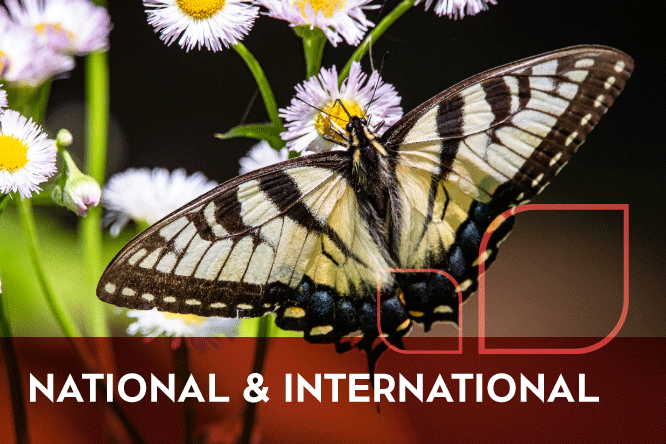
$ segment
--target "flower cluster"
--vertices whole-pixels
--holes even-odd
[[[53,77],[69,71],[74,67],[73,55],[85,55],[94,51],[102,51],[108,49],[108,35],[111,28],[110,18],[105,8],[94,5],[90,0],[6,0],[4,8],[0,8],[0,78],[23,85],[36,86]]]
[[[0,8],[0,78],[11,82],[33,86],[38,86],[48,79],[71,70],[74,66],[74,60],[70,57],[56,52],[41,43],[37,33],[23,27],[13,22],[4,14],[4,10]]]
[[[205,47],[213,51],[217,51],[235,44],[248,34],[259,14],[258,4],[267,10],[266,15],[278,19],[286,21],[293,27],[319,28],[334,47],[344,39],[349,45],[358,45],[374,23],[367,19],[364,11],[381,8],[379,5],[368,5],[372,0],[210,0],[142,0],[148,15],[148,21],[160,35],[160,39],[169,45],[175,41],[186,50]],[[497,0],[425,0],[426,10],[435,2],[434,12],[440,16],[445,15],[455,19],[474,14],[486,9],[488,4],[495,4]]]

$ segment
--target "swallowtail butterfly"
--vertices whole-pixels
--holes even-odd
[[[350,348],[350,336],[363,336],[354,344],[366,350],[372,364],[379,353],[376,305],[378,269],[440,269],[453,276],[465,298],[475,291],[479,261],[491,262],[513,219],[496,226],[487,251],[478,254],[482,235],[496,217],[509,208],[529,201],[555,177],[623,89],[633,69],[633,59],[617,49],[599,46],[578,46],[542,54],[484,72],[457,84],[419,106],[379,136],[362,117],[351,117],[346,127],[347,149],[296,158],[234,178],[177,210],[134,238],[113,260],[98,283],[97,294],[101,300],[123,307],[222,317],[255,317],[274,311],[279,328],[302,331],[309,342],[336,343],[340,352]],[[389,341],[399,345],[413,322],[422,323],[427,331],[434,321],[458,321],[458,289],[444,276],[435,273],[379,274],[381,291],[381,326]]]

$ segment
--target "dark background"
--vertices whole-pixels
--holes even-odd
[[[666,244],[663,228],[665,146],[661,120],[665,114],[663,69],[664,43],[661,21],[666,11],[662,2],[558,1],[521,2],[502,0],[483,13],[455,21],[418,7],[404,15],[373,47],[375,61],[389,52],[382,77],[399,91],[405,112],[457,82],[486,69],[546,51],[578,44],[603,44],[622,49],[634,58],[637,66],[628,86],[566,169],[533,203],[630,203],[631,302],[628,320],[621,335],[662,336],[666,330],[666,304],[662,287]],[[200,171],[220,183],[238,174],[238,160],[256,141],[247,139],[220,141],[212,136],[239,123],[257,86],[240,57],[231,49],[216,53],[205,50],[186,52],[176,45],[165,46],[147,23],[142,4],[138,1],[109,1],[113,25],[110,50],[112,135],[109,153],[109,174],[130,167],[185,167],[188,172]],[[521,215],[516,228],[489,274],[489,312],[495,307],[506,328],[488,331],[500,335],[605,335],[617,321],[621,305],[621,216],[607,212],[603,214]],[[285,22],[261,16],[243,42],[261,63],[281,108],[288,105],[297,83],[303,81],[305,69],[300,41]],[[83,102],[82,62],[70,79],[54,82],[47,127],[70,127],[81,142]],[[354,49],[342,42],[337,49],[327,45],[322,66],[343,66]],[[560,310],[562,318],[571,320],[572,330],[550,329],[544,319],[553,316],[551,310]],[[260,96],[249,111],[247,123],[268,121]],[[527,325],[522,331],[509,327],[513,319]],[[474,315],[475,296],[464,308]],[[376,11],[369,11],[368,17],[377,23]],[[591,314],[599,318],[599,323],[588,322]],[[502,296],[492,296],[493,289],[502,290]],[[388,1],[386,11],[398,2]]]
[[[457,21],[439,17],[418,7],[401,18],[373,48],[376,61],[388,50],[390,54],[382,76],[399,90],[405,112],[457,82],[486,69],[557,48],[586,43],[603,44],[622,49],[635,59],[636,69],[626,88],[569,165],[534,203],[628,203],[630,207],[630,308],[621,336],[666,336],[666,301],[664,297],[664,166],[664,71],[663,2],[561,1],[500,1],[487,12]],[[598,404],[519,402],[517,396],[509,404],[468,403],[329,403],[282,404],[279,393],[285,373],[301,373],[311,380],[314,373],[364,373],[367,367],[361,352],[336,355],[333,346],[311,345],[298,338],[276,338],[271,341],[264,374],[275,398],[258,409],[258,425],[262,442],[457,442],[514,441],[604,442],[637,440],[658,441],[664,430],[659,424],[664,383],[663,339],[617,338],[596,353],[571,356],[508,356],[476,355],[474,338],[465,339],[465,354],[438,357],[385,354],[377,370],[394,375],[424,373],[428,389],[440,372],[457,400],[457,389],[448,378],[449,373],[508,373],[515,377],[546,372],[547,392],[561,372],[576,397],[576,374],[587,373],[590,395],[601,396]],[[109,1],[114,27],[110,49],[112,133],[109,154],[109,174],[130,167],[184,167],[190,172],[201,171],[219,183],[238,174],[237,160],[256,142],[248,140],[219,141],[211,136],[238,124],[257,86],[234,50],[185,52],[177,46],[166,47],[147,23],[140,0]],[[622,221],[619,213],[528,213],[519,215],[516,227],[487,275],[487,332],[488,336],[538,337],[585,336],[604,337],[618,321],[622,298]],[[252,362],[253,340],[219,338],[207,354],[192,352],[192,370],[202,382],[211,371],[219,375],[223,393],[233,397],[227,405],[198,405],[198,429],[229,435],[244,406],[241,396]],[[286,106],[305,72],[301,44],[286,23],[261,16],[244,42],[263,66],[281,108]],[[106,442],[105,420],[99,405],[69,400],[62,404],[46,402],[27,404],[31,438],[35,442]],[[70,372],[80,384],[80,374],[69,346],[60,338],[19,338],[16,342],[23,374],[33,373],[43,382],[47,373],[56,373],[56,392]],[[118,376],[130,372],[163,377],[172,370],[169,339],[158,339],[145,345],[142,338],[113,338]],[[51,130],[65,126],[73,130],[80,158],[83,114],[83,64],[81,60],[70,80],[54,81],[47,124]],[[181,404],[146,401],[124,406],[143,435],[152,443],[180,442],[182,432]],[[6,383],[0,383],[0,435],[11,442],[13,435]],[[354,50],[343,42],[338,49],[326,48],[324,66],[343,65]],[[476,295],[464,305],[464,333],[470,336],[476,331]],[[248,123],[268,120],[259,99],[249,112]],[[407,338],[406,346],[414,350],[428,344],[432,338]],[[77,219],[63,211],[54,210],[74,228]],[[453,336],[458,333],[448,325],[437,332]],[[539,347],[541,337],[525,346]],[[0,364],[0,382],[6,377]]]

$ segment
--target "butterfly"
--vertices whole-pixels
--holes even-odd
[[[434,321],[458,322],[458,290],[467,298],[476,288],[479,263],[491,264],[500,243],[510,231],[513,219],[492,223],[505,210],[529,201],[558,174],[619,94],[631,74],[634,61],[626,54],[613,48],[589,45],[566,48],[525,59],[481,73],[461,82],[420,105],[379,136],[362,116],[350,116],[344,136],[346,149],[299,157],[236,177],[178,209],[131,240],[110,263],[100,280],[96,293],[101,300],[123,307],[222,317],[257,317],[273,311],[279,328],[301,331],[309,342],[334,343],[341,352],[356,346],[367,351],[371,365],[383,350],[377,329],[377,290],[381,290],[380,327],[388,342],[398,345],[415,321],[429,330]],[[457,284],[438,273],[378,273],[386,269],[439,269],[451,275]],[[486,251],[479,252],[481,238],[488,228],[494,230]]]

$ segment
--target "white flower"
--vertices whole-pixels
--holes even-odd
[[[13,20],[22,26],[31,28],[35,30],[43,43],[55,51],[83,56],[91,52],[108,49],[108,36],[111,29],[110,17],[106,9],[93,3],[89,0],[24,0],[20,3],[16,0],[6,0],[6,6]]]
[[[38,86],[48,79],[73,69],[75,61],[71,57],[57,53],[41,43],[37,34],[32,30],[15,24],[7,17],[4,9],[0,7],[0,59],[0,78],[11,82],[22,83],[32,86]]]
[[[373,0],[257,0],[260,4],[269,10],[268,15],[272,17],[290,22],[291,26],[308,26],[312,29],[316,27],[322,30],[332,45],[335,46],[344,39],[349,45],[358,45],[368,29],[374,24],[366,19],[363,9],[375,9],[377,6],[365,6]]]
[[[102,204],[109,211],[105,216],[105,225],[113,224],[110,230],[111,236],[117,236],[122,229],[129,220],[141,221],[152,224],[204,193],[215,187],[217,183],[213,181],[209,181],[203,174],[198,172],[188,177],[184,169],[178,169],[171,173],[167,170],[162,168],[146,169],[131,169],[121,173],[115,174],[104,187],[102,195]]]
[[[334,102],[339,98],[348,112],[353,116],[366,116],[372,126],[384,121],[384,130],[402,117],[401,99],[392,85],[383,82],[375,70],[369,77],[361,71],[360,63],[354,62],[351,66],[349,77],[343,82],[342,87],[338,89],[338,75],[335,67],[328,70],[322,68],[319,74],[296,86],[296,95],[287,109],[280,109],[280,116],[286,120],[286,131],[280,135],[290,149],[300,152],[308,150],[317,152],[339,148],[339,146],[323,138],[324,135],[337,138],[332,129],[331,120],[344,132],[348,119],[347,115],[340,105]]]
[[[148,22],[161,34],[159,38],[169,45],[178,39],[179,45],[188,51],[196,46],[198,50],[203,46],[213,51],[222,50],[222,45],[227,48],[243,38],[252,27],[255,19],[258,15],[259,8],[250,1],[246,0],[143,0],[143,4],[147,8]]]
[[[466,14],[470,16],[476,14],[483,10],[488,10],[488,4],[496,5],[496,0],[436,0],[434,11],[439,16],[447,15],[450,18],[458,19],[459,18],[464,18]],[[425,8],[427,11],[435,0],[426,0],[425,4]],[[417,1],[417,4],[421,1]]]
[[[2,110],[8,106],[8,104],[7,94],[4,90],[0,89],[0,114],[1,116],[4,111]],[[2,87],[2,84],[0,84],[0,87]]]
[[[18,192],[22,199],[31,196],[33,191],[42,191],[38,184],[44,182],[56,172],[56,149],[53,141],[47,138],[41,127],[14,110],[6,110],[0,118],[0,193]]]
[[[288,160],[289,152],[288,148],[283,148],[279,151],[274,149],[265,141],[261,141],[253,146],[244,157],[239,160],[240,168],[240,175],[244,174],[254,170],[262,168],[283,161]]]
[[[129,325],[126,332],[130,335],[140,334],[151,338],[161,335],[168,337],[205,337],[236,336],[239,322],[237,319],[230,318],[208,317],[204,317],[193,315],[186,315],[161,312],[155,308],[151,310],[131,310],[127,312],[127,316],[136,318],[136,321]]]

